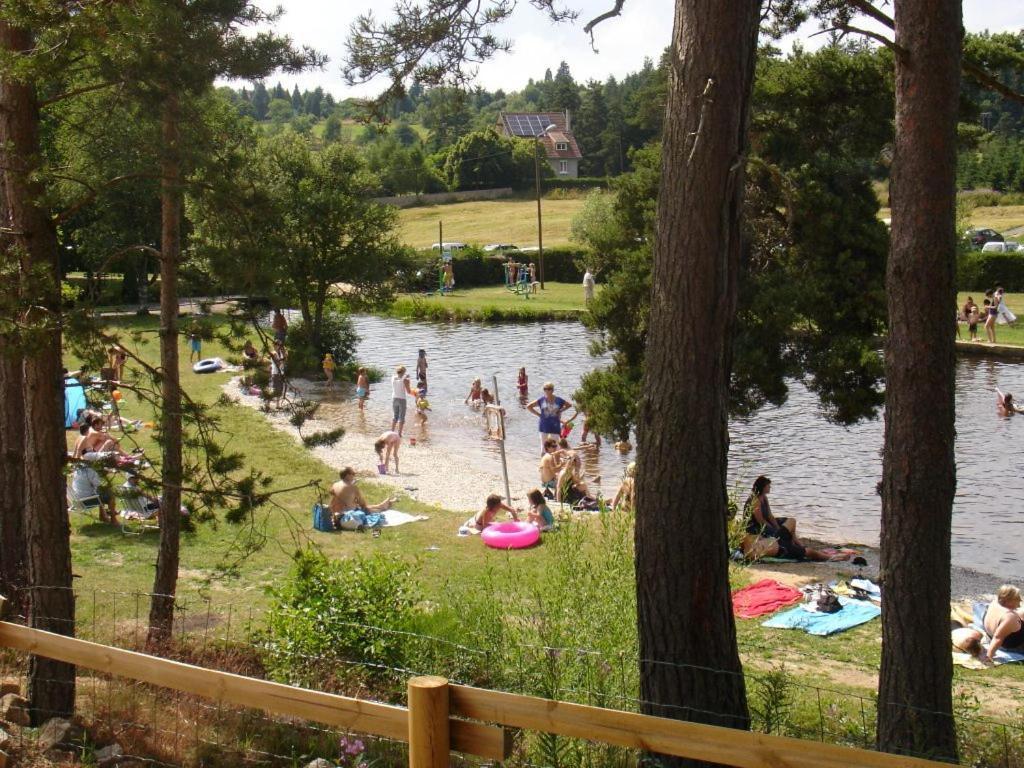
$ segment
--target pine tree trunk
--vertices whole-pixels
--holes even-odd
[[[25,561],[24,512],[25,508],[24,481],[25,464],[23,402],[21,394],[24,390],[21,353],[14,344],[0,338],[0,433],[4,436],[0,447],[0,506],[0,594],[11,600],[15,610],[19,612],[24,609],[22,589],[25,585]],[[3,220],[8,220],[8,209],[5,204],[0,210]],[[2,247],[6,250],[8,243],[4,242]],[[2,258],[9,257],[6,251]]]
[[[885,607],[882,618],[883,647],[878,706],[878,748],[888,751],[922,754],[955,761],[957,753],[951,694],[952,670],[949,648],[950,554],[951,516],[955,487],[955,350],[954,346],[956,126],[960,77],[961,7],[959,0],[897,0],[895,7],[896,42],[905,52],[896,56],[896,140],[891,191],[892,229],[887,276],[889,335],[886,351],[886,401],[883,475],[881,559]]]
[[[26,323],[33,326],[31,343],[24,344],[20,402],[23,408],[24,526],[29,624],[34,627],[63,634],[75,634],[75,609],[71,581],[70,535],[63,473],[66,451],[63,418],[63,384],[61,353],[59,270],[56,234],[51,221],[38,203],[42,191],[32,175],[40,155],[38,103],[33,85],[6,79],[0,82],[0,166],[3,170],[4,197],[9,209],[10,242],[21,260],[21,296],[37,309],[21,314]],[[55,716],[68,716],[73,712],[75,696],[75,666],[32,655],[27,688],[33,726]],[[0,51],[20,55],[34,46],[30,31],[0,22]]]
[[[160,263],[161,292],[160,297],[161,391],[162,487],[160,541],[150,611],[147,644],[151,649],[169,641],[173,627],[174,603],[178,575],[181,519],[180,511],[182,474],[182,399],[180,390],[177,280],[180,255],[180,234],[182,210],[182,197],[180,161],[180,106],[177,94],[166,95],[162,110],[162,128],[163,152],[161,190],[162,248]]]
[[[636,554],[642,698],[647,713],[738,728],[750,727],[730,597],[727,544],[727,399],[741,238],[741,215],[749,97],[752,86],[760,5],[754,0],[729,0],[712,6],[699,0],[677,0],[654,256],[652,298],[643,395],[638,426]]]

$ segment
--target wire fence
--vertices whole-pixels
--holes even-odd
[[[716,676],[743,676],[755,730],[872,750],[875,741],[876,699],[870,691],[843,684],[815,685],[781,668],[763,668],[750,662],[760,650],[746,643],[747,666],[743,673],[640,659],[634,650],[609,654],[588,648],[520,644],[505,647],[475,648],[440,637],[355,623],[349,625],[362,640],[361,648],[333,648],[316,655],[268,645],[263,614],[253,600],[217,601],[208,595],[178,595],[175,604],[173,642],[161,652],[166,657],[204,667],[259,678],[275,678],[332,693],[404,705],[406,683],[410,676],[436,674],[460,684],[632,712],[652,711],[653,703],[640,697],[640,673],[655,666],[675,668],[681,679],[706,680]],[[317,757],[339,766],[406,764],[406,744],[362,735],[309,722],[273,717],[255,709],[210,703],[191,695],[79,668],[76,690],[76,711],[90,727],[79,751],[91,760],[102,747],[115,743],[140,764],[179,766],[260,765],[303,765]],[[1018,704],[1024,699],[1024,684],[1013,680],[958,685],[955,715],[963,764],[1024,768],[1024,724]],[[142,592],[92,589],[77,591],[77,637],[128,650],[145,649],[150,594]],[[520,739],[509,764],[525,766],[638,765],[645,758],[637,751],[544,734],[530,734]],[[7,649],[0,651],[0,683],[26,691],[27,657]],[[732,722],[732,714],[659,703],[658,714],[721,723]],[[1006,717],[982,716],[980,702],[1007,701]],[[15,736],[20,749],[39,747],[35,733],[23,728]],[[402,645],[400,658],[379,651]],[[820,665],[822,655],[794,653]],[[461,756],[463,764],[478,765],[481,761]],[[849,665],[876,674],[868,665]]]

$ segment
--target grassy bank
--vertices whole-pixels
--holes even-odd
[[[431,515],[429,520],[383,531],[380,537],[354,533],[318,533],[311,530],[310,509],[316,492],[305,489],[282,494],[245,524],[205,523],[182,538],[181,591],[185,601],[200,605],[207,599],[222,628],[250,615],[260,630],[274,590],[288,583],[294,552],[311,544],[334,561],[324,572],[337,577],[336,594],[308,613],[297,609],[294,627],[277,628],[278,641],[293,630],[313,649],[305,655],[286,643],[259,645],[270,655],[262,661],[276,676],[321,687],[352,685],[360,690],[397,696],[408,669],[439,674],[470,683],[630,709],[639,697],[631,516],[615,514],[568,524],[531,550],[509,553],[487,549],[478,538],[455,536],[462,516],[402,498],[398,509]],[[850,743],[873,741],[873,699],[880,653],[878,620],[829,639],[763,628],[759,619],[736,621],[752,703],[763,712],[779,703],[776,680],[784,683],[788,705],[785,733]],[[119,645],[126,620],[145,621],[146,601],[129,593],[150,589],[158,535],[127,536],[86,516],[74,515],[72,544],[82,632]],[[219,433],[228,448],[242,452],[249,466],[273,476],[272,489],[299,486],[315,479],[326,485],[335,479],[337,468],[323,463],[252,410],[235,404],[218,404]],[[960,684],[986,683],[979,706],[988,714],[1006,714],[1005,701],[1019,699],[1024,664],[983,672],[957,671]],[[215,404],[227,375],[193,375],[183,343],[182,384],[194,398]],[[155,318],[119,320],[112,329],[140,332],[139,341],[127,344],[152,362],[157,354]],[[340,605],[365,605],[366,613],[337,625],[341,638],[329,644],[326,626]],[[372,482],[367,457],[352,456],[371,502],[388,492]],[[400,585],[409,592],[402,600],[376,599],[385,593],[352,588],[362,580],[366,585]],[[550,287],[546,302],[578,302],[579,286]],[[153,416],[125,389],[123,404],[127,415],[150,421]],[[730,573],[734,587],[772,574],[735,566]],[[159,454],[148,429],[138,435],[154,462]],[[330,674],[308,662],[314,653],[330,656]],[[205,343],[203,356],[230,355],[219,343]],[[248,647],[247,628],[223,633]],[[323,590],[298,588],[295,592],[323,600]],[[382,556],[371,566],[352,558]],[[353,628],[354,624],[384,627],[383,631]],[[532,752],[546,764],[553,755]],[[204,632],[201,619],[191,631]]]
[[[1024,346],[1024,293],[1007,293],[1005,299],[1007,306],[1020,318],[1014,326],[996,324],[996,342],[1001,345]],[[957,296],[957,307],[962,308],[968,296],[972,297],[981,310],[983,306],[985,289],[974,291],[960,291]],[[982,319],[978,326],[978,337],[983,344],[986,337]],[[960,333],[963,340],[969,340],[969,333],[966,325],[960,324]]]
[[[503,286],[494,286],[459,290],[443,296],[439,294],[407,294],[399,298],[388,311],[391,316],[408,319],[498,322],[510,322],[577,319],[585,310],[582,286],[578,284],[547,282],[544,290],[526,297],[513,293]]]

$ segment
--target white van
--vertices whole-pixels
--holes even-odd
[[[432,250],[453,251],[457,251],[467,247],[467,243],[452,241],[445,241],[441,243],[436,243],[431,246]]]

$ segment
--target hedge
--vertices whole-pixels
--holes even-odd
[[[958,259],[957,283],[961,290],[987,290],[1000,286],[1009,292],[1024,292],[1024,252],[968,252],[960,255]]]
[[[499,285],[505,281],[503,263],[508,259],[508,254],[486,253],[473,245],[457,252],[453,257],[453,266],[457,288],[468,288]],[[586,256],[586,250],[565,246],[546,248],[544,252],[545,280],[556,282],[580,282],[583,274],[582,263]],[[408,279],[404,288],[411,291],[433,290],[437,288],[440,257],[436,251],[425,250],[414,253]],[[537,252],[512,252],[516,261],[537,262]]]
[[[541,180],[544,191],[559,189],[589,189],[598,188],[607,189],[610,184],[610,177],[588,177],[566,178],[556,177]]]

